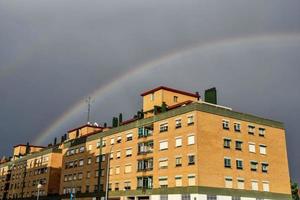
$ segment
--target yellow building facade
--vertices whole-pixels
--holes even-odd
[[[60,179],[57,184],[59,191],[59,198],[68,200],[72,196],[77,199],[90,200],[103,198],[107,190],[109,199],[128,200],[250,200],[264,199],[269,200],[284,200],[291,199],[290,180],[289,174],[284,125],[280,122],[262,118],[252,115],[236,112],[229,108],[205,102],[201,100],[198,93],[191,93],[161,86],[143,93],[143,115],[122,123],[118,127],[108,128],[87,125],[68,131],[69,138],[60,147]],[[7,194],[13,197],[13,191]],[[0,170],[6,166],[2,163]],[[33,193],[33,189],[25,193]]]

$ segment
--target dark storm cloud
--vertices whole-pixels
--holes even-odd
[[[1,132],[0,153],[9,155],[13,144],[32,141],[56,119],[75,103],[81,100],[98,87],[105,85],[135,67],[149,61],[154,60],[167,53],[180,50],[197,43],[237,37],[268,35],[279,33],[300,33],[300,1],[266,1],[254,0],[250,1],[232,0],[224,2],[212,0],[202,1],[197,0],[184,1],[174,0],[158,1],[154,0],[147,2],[138,0],[102,1],[30,1],[22,2],[5,0],[0,2],[0,110]],[[123,90],[117,89],[102,99],[101,103],[94,105],[93,118],[100,122],[106,121],[110,122],[111,116],[123,111],[128,118],[138,109],[141,104],[138,94],[145,89],[162,84],[189,90],[202,90],[211,86],[217,86],[220,91],[220,102],[240,110],[284,121],[286,125],[291,171],[294,178],[300,181],[299,167],[300,163],[297,153],[297,144],[299,137],[297,130],[297,117],[300,111],[298,106],[299,98],[299,40],[298,43],[268,43],[260,45],[234,48],[228,47],[217,51],[192,53],[170,63],[140,74],[121,86]],[[81,115],[65,126],[70,128],[84,122],[84,110]],[[63,134],[66,130],[62,129],[57,131],[57,136]]]

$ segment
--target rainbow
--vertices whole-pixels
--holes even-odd
[[[292,41],[296,40],[300,42],[300,33],[278,33],[276,34],[271,34],[251,36],[241,37],[227,38],[219,40],[204,42],[206,43],[198,43],[181,49],[177,49],[160,57],[159,58],[135,67],[131,70],[124,74],[118,77],[107,84],[98,88],[91,93],[90,96],[95,97],[102,98],[107,95],[111,93],[115,90],[121,87],[132,77],[138,76],[139,74],[144,72],[147,70],[152,69],[166,62],[188,54],[195,50],[199,50],[204,52],[209,51],[215,50],[216,48],[237,46],[242,45],[244,46],[250,44],[258,45],[264,42],[273,43],[283,43],[288,41]],[[44,131],[34,140],[34,144],[40,144],[46,142],[49,137],[55,134],[55,133],[60,127],[82,111],[86,105],[83,101],[79,101],[71,107],[58,118],[54,122],[51,126],[50,126]]]

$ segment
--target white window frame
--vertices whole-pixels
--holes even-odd
[[[248,148],[250,153],[256,153],[256,146],[255,143],[251,142],[248,143]],[[254,147],[252,148],[252,147]],[[254,148],[254,149],[253,148]]]
[[[225,188],[233,188],[233,181],[232,177],[228,176],[224,178],[225,184]]]
[[[182,140],[182,136],[178,136],[180,137],[176,137],[175,140],[175,147],[182,147],[182,142],[183,144]]]
[[[188,145],[194,145],[195,143],[196,137],[195,139],[195,134],[189,134],[187,137],[187,141]],[[190,140],[191,136],[193,139],[194,140]]]
[[[163,141],[159,141],[159,150],[161,151],[169,149],[168,148],[168,140],[161,140]],[[163,145],[164,144],[166,145]]]
[[[265,155],[267,154],[267,146],[263,144],[260,144],[259,147],[260,154]]]

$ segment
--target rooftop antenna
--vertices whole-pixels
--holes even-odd
[[[91,105],[94,101],[91,97],[92,96],[88,96],[85,101],[86,102],[88,106],[87,117],[87,124],[91,123],[90,122],[90,119]]]

